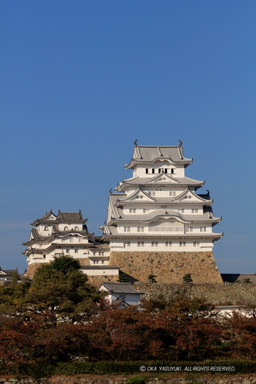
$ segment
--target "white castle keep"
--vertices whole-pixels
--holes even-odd
[[[209,193],[205,194],[196,194],[197,189],[204,185],[204,181],[195,180],[185,176],[185,168],[192,163],[192,159],[184,158],[182,143],[178,146],[140,146],[135,142],[132,160],[124,168],[133,170],[132,178],[120,181],[116,189],[117,193],[110,193],[109,198],[108,214],[107,221],[103,229],[104,237],[109,241],[110,251],[181,251],[188,252],[195,251],[199,252],[206,251],[212,251],[214,241],[222,237],[222,233],[216,233],[212,231],[213,226],[221,221],[221,217],[214,217],[212,210],[212,200]]]
[[[159,281],[179,283],[184,275],[190,272],[194,282],[222,282],[221,278],[212,253],[213,242],[221,238],[223,234],[213,232],[213,227],[221,221],[221,217],[215,217],[212,210],[212,200],[209,193],[203,194],[197,193],[198,189],[204,185],[204,181],[193,180],[185,175],[185,168],[191,164],[193,160],[184,156],[182,142],[176,146],[146,146],[138,145],[136,140],[134,144],[133,156],[125,168],[133,170],[133,176],[120,182],[115,189],[114,193],[110,190],[107,220],[101,228],[103,236],[99,239],[90,234],[80,213],[60,213],[56,217],[51,211],[40,219],[31,224],[37,227],[32,229],[29,241],[25,243],[28,247],[25,253],[30,266],[35,263],[48,262],[61,254],[67,254],[80,260],[83,270],[89,276],[100,277],[110,281],[115,281],[119,273],[119,269],[129,278],[133,280],[148,281],[148,276],[154,274]]]

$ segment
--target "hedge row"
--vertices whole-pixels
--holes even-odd
[[[3,374],[7,372],[15,376],[20,375],[26,375],[34,378],[47,377],[54,375],[63,375],[70,376],[84,374],[93,374],[97,375],[110,374],[137,374],[142,373],[141,366],[146,367],[154,367],[146,370],[145,372],[160,374],[170,372],[170,366],[173,372],[189,372],[214,373],[227,373],[231,374],[242,373],[256,373],[256,361],[241,361],[225,360],[197,362],[176,362],[156,361],[116,362],[60,362],[55,365],[46,364],[30,365],[28,364],[7,370],[5,366],[0,366],[0,374]],[[235,367],[228,371],[223,371],[221,367]],[[218,367],[209,370],[205,372],[204,367]],[[166,369],[161,371],[159,367],[166,367]]]

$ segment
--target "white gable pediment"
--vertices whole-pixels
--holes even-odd
[[[121,200],[124,202],[134,201],[139,202],[151,202],[156,200],[150,196],[145,192],[140,189],[139,189],[131,195],[125,200]]]
[[[56,216],[55,215],[51,213],[50,215],[49,213],[49,217],[48,215],[47,220],[56,220]]]
[[[161,173],[159,174],[148,181],[147,184],[153,184],[162,183],[175,184],[179,184],[178,181],[174,180],[173,178],[168,175],[164,173]]]
[[[189,190],[186,190],[186,191],[179,195],[174,199],[175,201],[190,202],[202,202],[203,199],[198,196],[194,193]]]

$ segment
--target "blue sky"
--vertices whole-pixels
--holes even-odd
[[[194,158],[194,163],[187,170],[187,176],[206,181],[204,189],[209,189],[214,200],[214,214],[223,217],[223,222],[214,228],[225,233],[224,238],[215,244],[215,257],[221,272],[256,272],[254,205],[255,175],[254,165],[256,108],[256,47],[255,1],[155,0],[23,0],[1,0],[0,5],[0,78],[0,168],[1,172],[0,195],[0,265],[4,268],[18,268],[22,272],[26,266],[22,244],[29,236],[30,222],[41,216],[48,210],[76,211],[80,208],[87,219],[89,230],[99,234],[98,228],[105,221],[108,193],[122,179],[131,175],[123,166],[131,158],[134,139],[145,145],[176,145],[182,138],[185,155]]]

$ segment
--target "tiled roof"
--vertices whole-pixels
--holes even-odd
[[[209,211],[207,211],[202,214],[189,214],[181,213],[176,210],[172,210],[168,208],[164,208],[160,209],[156,209],[149,213],[139,214],[138,215],[134,214],[126,214],[121,213],[121,219],[119,216],[114,218],[113,216],[112,220],[114,221],[123,222],[135,222],[133,221],[142,222],[148,222],[155,218],[159,216],[163,216],[168,217],[168,216],[180,218],[183,222],[183,220],[189,222],[187,223],[193,222],[208,221],[212,222],[216,221],[220,221],[221,218],[217,217],[211,217],[211,215]]]
[[[193,186],[196,185],[200,186],[204,184],[204,181],[202,181],[194,179],[187,177],[179,177],[179,178],[171,176],[168,175],[168,179],[165,180],[161,182],[157,181],[154,185],[154,183],[150,181],[155,178],[138,177],[130,178],[132,179],[128,179],[121,181],[125,184],[133,185],[150,186],[150,185],[155,186],[166,185],[170,186],[174,186],[185,185],[185,186],[189,185]],[[120,186],[120,182],[117,188],[117,190]],[[176,183],[172,183],[172,179],[174,182]]]
[[[50,210],[49,212],[45,212],[47,213],[41,217],[42,218],[36,219],[33,223],[32,221],[31,225],[37,225],[43,223],[51,223],[55,220],[56,220],[56,215]],[[49,219],[49,218],[52,214],[55,218],[55,219]]]
[[[82,217],[82,215],[81,211],[77,212],[74,212],[70,213],[58,211],[58,215],[56,216],[52,211],[48,211],[45,215],[31,223],[31,225],[48,224],[50,224],[54,222],[63,223],[84,223],[88,220]],[[55,217],[54,219],[50,219],[51,214]]]
[[[109,225],[104,227],[104,236],[109,239],[113,236],[116,238],[126,239],[130,239],[132,238],[137,239],[150,240],[155,237],[165,239],[175,239],[179,238],[186,239],[193,239],[195,240],[199,238],[210,239],[216,240],[222,237],[224,233],[206,232],[188,232],[190,233],[172,232],[129,232],[121,233],[117,231],[117,227],[113,225]]]
[[[192,159],[185,158],[183,152],[182,145],[174,146],[151,146],[137,145],[135,142],[134,148],[133,155],[131,160],[129,164],[125,165],[125,168],[132,168],[134,164],[139,163],[149,163],[153,162],[157,160],[163,160],[165,159],[170,160],[175,163],[182,163],[187,164],[192,163]]]
[[[143,294],[143,292],[138,291],[133,287],[131,283],[117,283],[105,282],[100,286],[104,286],[107,289],[112,293],[119,293],[136,294]]]
[[[81,211],[77,212],[70,213],[58,211],[58,213],[57,218],[58,222],[75,222],[73,223],[82,222],[86,222],[86,219],[82,218],[82,216]]]

